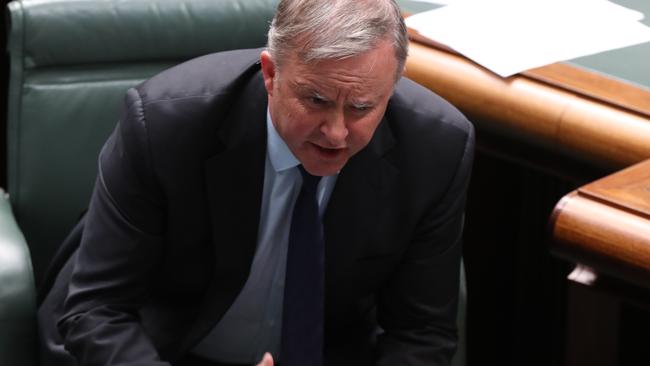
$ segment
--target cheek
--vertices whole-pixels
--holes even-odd
[[[284,132],[294,140],[299,139],[305,139],[312,135],[317,134],[318,126],[318,117],[312,113],[310,113],[298,103],[288,103],[284,109]]]

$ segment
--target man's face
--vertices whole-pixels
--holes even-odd
[[[383,116],[389,99],[393,90],[395,72],[397,65],[392,44],[386,40],[370,51],[344,60],[323,60],[308,64],[301,63],[295,55],[289,55],[282,65],[281,73],[278,71],[269,53],[265,50],[261,55],[262,69],[266,88],[268,93],[269,109],[274,126],[289,148],[310,174],[321,176],[332,175],[340,171],[350,158],[367,145]]]

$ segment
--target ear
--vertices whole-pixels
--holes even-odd
[[[274,80],[276,72],[276,68],[272,58],[270,54],[267,50],[261,52],[260,58],[261,68],[263,76],[265,87],[270,97],[273,93]]]

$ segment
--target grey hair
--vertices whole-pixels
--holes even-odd
[[[405,25],[398,5],[395,0],[280,0],[268,34],[268,50],[279,69],[290,52],[295,52],[300,61],[307,63],[325,59],[344,59],[356,56],[372,49],[381,41],[389,39],[393,43],[397,65],[395,80],[397,81],[402,74],[408,53],[408,38]]]

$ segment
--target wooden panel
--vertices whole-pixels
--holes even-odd
[[[620,300],[599,291],[595,291],[591,286],[569,281],[567,290],[568,294],[567,302],[566,355],[566,361],[565,365],[570,366],[574,365],[607,366],[618,365],[620,317]]]

